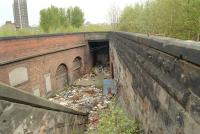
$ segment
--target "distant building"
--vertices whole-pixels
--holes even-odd
[[[15,27],[15,23],[12,23],[12,21],[7,21],[6,20],[5,25],[14,25]]]
[[[13,6],[14,20],[16,27],[17,28],[24,28],[29,27],[28,17],[27,4],[26,0],[14,0]]]
[[[16,31],[16,27],[14,23],[11,22],[13,21],[6,21],[5,24],[0,27],[2,31],[4,28],[4,30],[9,31],[14,31],[12,32]]]
[[[16,30],[16,26],[14,22],[13,24],[12,21],[6,21],[4,26],[8,26],[15,30]]]

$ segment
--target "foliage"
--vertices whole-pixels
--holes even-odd
[[[16,29],[14,26],[10,25],[5,25],[1,27],[0,28],[0,36],[20,36],[29,35],[42,34],[41,30],[37,28],[30,28]]]
[[[139,134],[139,127],[138,123],[134,120],[129,119],[126,113],[117,105],[114,102],[110,104],[109,108],[104,111],[100,114],[100,120],[98,128],[96,133],[101,134]]]
[[[78,7],[71,7],[66,10],[67,9],[62,8],[58,8],[54,6],[51,6],[50,8],[44,9],[40,11],[40,27],[46,32],[56,31],[60,29],[66,29],[71,27],[78,28],[83,25],[84,21],[84,14],[80,8]]]
[[[13,35],[11,34],[16,35],[14,34],[15,32],[15,27],[14,27],[11,25],[5,25],[1,27],[0,28],[0,35],[4,36]]]
[[[57,28],[53,30],[51,30],[48,32],[42,32],[44,31],[38,28],[28,28],[20,29],[16,30],[14,27],[8,26],[4,26],[0,27],[0,36],[17,36],[34,35],[50,33],[59,33],[76,32],[93,32],[110,31],[111,29],[112,28],[108,25],[104,24],[88,24],[90,25],[85,25],[78,28],[72,27],[73,26],[69,26],[66,28],[62,28],[64,27]]]
[[[69,21],[70,24],[74,27],[78,28],[83,25],[84,21],[84,14],[80,8],[76,6],[76,7],[73,8],[73,7],[68,8],[67,11],[67,17]]]
[[[174,37],[178,38],[187,39],[199,40],[200,26],[200,0],[147,0],[147,2],[143,4],[140,5],[138,4],[134,6],[128,6],[124,9],[120,18],[119,30],[120,30],[143,33],[157,34],[161,35]]]

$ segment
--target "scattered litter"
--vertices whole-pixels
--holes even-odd
[[[95,86],[95,83],[86,84],[90,81],[95,81],[98,77],[98,76],[103,74],[103,77],[109,79],[111,78],[111,74],[109,68],[110,67],[106,67],[98,66],[100,67],[95,67],[91,73],[85,75],[81,78],[74,82],[74,85],[68,87],[68,90],[66,90],[56,94],[55,97],[49,98],[49,101],[51,101],[75,110],[80,111],[84,111],[89,113],[89,122],[88,129],[91,130],[95,129],[97,127],[99,120],[99,112],[107,107],[113,95],[111,96],[108,94],[103,95],[103,89]],[[78,84],[82,82],[84,84]],[[102,85],[103,83],[103,78],[102,80]]]

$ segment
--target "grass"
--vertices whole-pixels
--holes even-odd
[[[76,32],[95,32],[106,31],[110,31],[111,29],[112,28],[108,25],[100,24],[91,24],[89,25],[85,25],[79,28],[70,27],[66,28],[61,28],[53,29],[48,32],[44,32],[43,30],[38,27],[34,28],[28,28],[20,29],[16,30],[13,26],[7,25],[3,25],[5,26],[0,27],[0,37],[13,36],[20,36],[33,35],[46,34],[59,33]]]

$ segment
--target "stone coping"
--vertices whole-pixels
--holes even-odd
[[[79,35],[94,34],[107,34],[111,31],[100,31],[98,32],[76,32],[62,33],[47,34],[32,35],[22,36],[10,36],[0,37],[0,41],[9,40],[24,39],[38,38],[53,37],[61,36],[72,35]]]
[[[86,116],[89,114],[85,112],[79,112],[72,109],[70,109],[66,107],[49,101],[43,98],[38,97],[30,94],[23,91],[7,85],[3,83],[0,82],[0,100],[3,100],[11,102],[16,103],[27,105],[34,107],[40,108],[44,109],[49,110],[60,112],[62,112],[75,115]]]
[[[199,66],[200,64],[200,42],[188,40],[183,40],[172,38],[167,37],[155,36],[151,35],[149,36],[145,34],[141,34],[124,32],[114,32],[111,34],[115,34],[119,36],[127,39],[136,43],[150,47],[162,52],[163,52],[176,57],[179,59],[188,61]]]

